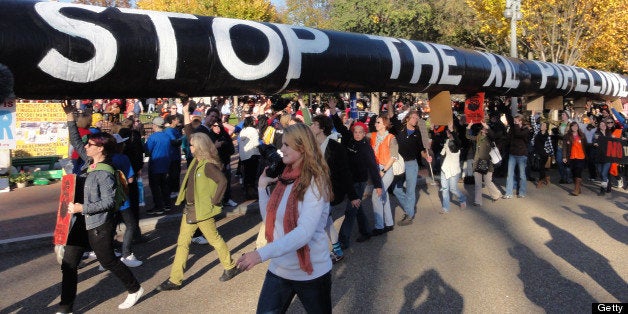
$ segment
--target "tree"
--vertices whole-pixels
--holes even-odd
[[[270,22],[279,22],[279,17],[277,11],[273,4],[268,0],[137,0],[137,6],[141,9],[185,13],[206,16],[216,16],[240,19]]]
[[[327,0],[286,0],[286,7],[282,13],[284,19],[286,23],[299,25],[316,28],[326,29],[330,28],[330,2]]]
[[[623,0],[527,0],[522,2],[523,19],[518,25],[518,52],[528,52],[535,59],[578,66],[591,67],[617,72],[628,72],[628,63],[626,59],[628,43],[626,32],[628,25],[628,8]],[[508,48],[509,21],[502,16],[506,4],[501,0],[467,0],[468,5],[476,12],[481,23],[480,35],[493,40],[497,44]],[[504,53],[498,47],[497,53]]]
[[[79,4],[93,5],[97,6],[108,7],[116,7],[127,8],[131,7],[131,5],[130,0],[75,0],[72,2]]]

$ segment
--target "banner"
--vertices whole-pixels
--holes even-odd
[[[68,204],[76,201],[75,200],[76,175],[72,174],[67,174],[62,177],[61,186],[61,192],[60,196],[55,229],[53,235],[53,244],[58,245],[65,245],[67,241],[69,232],[72,215],[68,213]]]
[[[628,164],[628,141],[619,139],[618,138],[600,137],[598,143],[598,162],[607,162],[623,164]]]
[[[485,93],[481,92],[469,97],[465,101],[465,106],[464,110],[466,122],[471,124],[480,123],[484,121],[484,94]]]
[[[127,8],[100,7],[53,1],[3,0],[0,4],[0,31],[0,63],[7,65],[15,77],[15,93],[18,97],[34,99],[133,98],[290,93],[295,92],[381,91],[415,92],[436,94],[442,91],[458,94],[483,92],[506,96],[557,95],[574,97],[615,98],[628,96],[628,77],[619,74],[541,61],[511,58],[486,52],[456,48],[448,45],[372,35],[315,29],[297,25],[288,25],[178,13],[150,11]]]
[[[69,135],[66,122],[67,118],[62,108],[60,103],[17,103],[16,110],[16,126],[15,130],[16,146],[13,152],[14,157],[41,156],[50,156],[59,155],[64,157],[68,157],[69,142]]]
[[[15,149],[16,147],[15,127],[16,115],[16,104],[14,99],[7,99],[6,101],[0,104],[0,150],[9,149]]]

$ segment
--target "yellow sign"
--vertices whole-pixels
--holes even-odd
[[[45,156],[60,155],[64,158],[68,157],[69,137],[66,121],[66,115],[63,110],[60,103],[17,103],[16,112],[16,137],[17,141],[16,148],[13,152],[13,156],[17,157],[38,156]]]

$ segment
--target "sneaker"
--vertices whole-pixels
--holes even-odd
[[[462,202],[461,204],[460,202],[460,208],[464,210],[465,208],[466,210],[467,204],[466,202]]]
[[[524,198],[527,196],[525,195],[519,195],[516,197],[520,198]]]
[[[502,199],[511,199],[514,197],[511,195],[504,195],[503,194]]]
[[[140,206],[142,207],[146,205],[145,202],[140,202],[139,205]]]
[[[102,272],[106,271],[106,269],[101,265],[103,264],[99,264],[98,270]]]
[[[142,265],[144,263],[141,261],[137,260],[137,258],[133,255],[135,254],[130,254],[130,255],[125,258],[126,257],[121,257],[120,260],[128,267],[137,267]]]
[[[413,222],[414,216],[410,217],[408,215],[404,214],[404,216],[401,221],[399,221],[397,225],[400,226],[407,226],[412,224]]]
[[[439,214],[447,214],[449,211],[443,208],[443,210],[442,208],[439,212]]]
[[[164,213],[164,210],[162,209],[152,208],[154,209],[147,210],[146,213],[150,215],[160,215]]]
[[[62,245],[55,245],[54,250],[57,262],[61,265],[63,261],[64,250],[64,246]]]
[[[183,285],[178,285],[173,283],[169,280],[166,280],[156,288],[156,290],[161,291],[180,290],[182,286]]]
[[[96,258],[96,255],[94,251],[88,251],[90,252],[85,252],[83,256],[84,259],[92,259]]]
[[[178,192],[173,192],[170,194],[170,198],[177,198],[178,196]]]
[[[241,271],[238,267],[235,267],[229,270],[224,270],[222,276],[218,279],[222,282],[228,281],[238,275]]]
[[[168,206],[164,206],[164,212],[167,212],[171,210],[171,206],[166,205]]]
[[[394,230],[394,226],[385,226],[384,228],[384,232],[386,233]]]
[[[208,244],[208,242],[204,236],[200,236],[192,238],[192,243],[199,244]]]
[[[356,240],[356,241],[361,243],[362,242],[368,241],[370,239],[371,235],[360,235]]]
[[[237,203],[231,199],[230,199],[224,203],[226,207],[227,206],[234,207],[238,205],[238,203]]]
[[[344,255],[337,255],[334,251],[330,252],[330,257],[332,261],[333,265],[334,264],[343,260],[344,259]]]
[[[119,309],[127,309],[131,307],[136,304],[139,299],[140,299],[144,292],[144,290],[141,286],[140,288],[137,292],[128,294],[127,298],[126,299],[123,303],[118,306]]]

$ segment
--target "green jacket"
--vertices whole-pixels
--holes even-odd
[[[194,179],[194,204],[195,218],[193,222],[203,221],[213,217],[221,213],[222,209],[221,200],[226,188],[226,178],[220,172],[219,168],[207,162],[207,160],[198,160],[195,158],[191,164],[191,166],[186,173],[183,181],[175,204],[179,205],[184,202],[187,190],[189,176],[193,171]],[[206,176],[205,167],[216,167],[217,172],[220,173],[221,178],[218,181]],[[215,205],[211,200],[218,200]],[[216,193],[221,193],[217,198]],[[198,163],[198,166],[194,167],[195,163]]]

